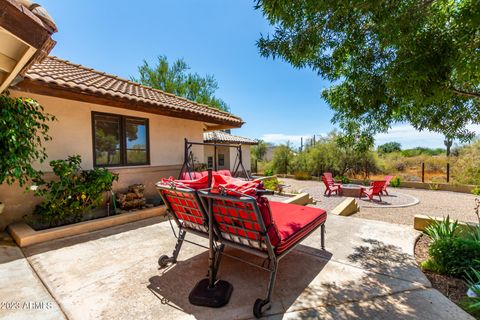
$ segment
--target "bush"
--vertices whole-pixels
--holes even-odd
[[[311,174],[307,172],[299,171],[301,172],[295,172],[294,177],[295,179],[300,180],[311,180]]]
[[[32,164],[36,162],[43,162],[47,157],[44,146],[42,145],[43,141],[50,141],[48,122],[55,120],[54,116],[44,112],[44,108],[32,99],[12,98],[5,94],[1,94],[0,100],[0,184],[5,182],[10,185],[17,181],[21,187],[31,179],[37,179],[41,177],[40,172],[34,169]]]
[[[401,178],[397,176],[397,177],[392,178],[390,182],[390,186],[393,187],[400,187],[401,183]]]
[[[103,197],[103,193],[110,190],[114,181],[118,180],[118,175],[112,173],[105,169],[96,169],[85,171],[80,170],[81,157],[77,155],[71,156],[66,160],[51,161],[50,164],[57,179],[47,182],[40,180],[36,180],[39,187],[35,192],[35,196],[43,196],[43,201],[34,209],[34,214],[40,217],[43,223],[47,223],[50,226],[55,226],[61,224],[80,221],[84,213],[101,204]]]
[[[478,195],[476,196],[480,195],[480,186],[476,186],[471,192],[473,193],[471,194]]]
[[[476,296],[471,297],[467,297],[464,304],[466,310],[476,317],[478,320],[480,317],[480,285],[479,287],[480,281],[480,268],[473,268],[467,272],[467,283],[470,289]],[[475,262],[480,266],[480,259]]]
[[[351,180],[345,176],[335,176],[334,179],[336,181],[341,181],[341,183],[346,184],[352,183],[351,182]]]
[[[266,176],[273,176],[273,170],[271,169],[265,169],[264,174]]]
[[[272,178],[264,180],[263,181],[264,188],[269,190],[278,191],[279,182],[277,178],[275,177],[273,178]]]
[[[429,253],[430,259],[423,263],[421,267],[428,268],[434,266],[434,270],[431,271],[458,277],[465,276],[465,272],[474,268],[480,268],[479,260],[475,260],[480,257],[480,242],[461,237],[453,237],[449,238],[442,238],[432,242],[429,248]]]
[[[458,221],[456,220],[452,222],[448,216],[441,221],[434,220],[430,225],[426,227],[425,232],[434,242],[441,239],[445,239],[457,237],[459,235],[458,226]]]

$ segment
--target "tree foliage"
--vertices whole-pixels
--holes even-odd
[[[401,144],[397,142],[389,142],[378,146],[377,149],[378,153],[382,154],[395,152],[399,152],[403,149],[401,149]]]
[[[252,146],[251,150],[251,154],[253,158],[260,161],[263,160],[266,154],[268,148],[268,144],[264,141],[259,139],[257,145]]]
[[[399,122],[409,122],[418,130],[428,129],[464,141],[472,138],[474,134],[465,127],[469,123],[480,123],[480,4],[478,0],[388,0],[384,1],[366,0],[329,0],[325,1],[307,0],[292,1],[282,0],[258,0],[257,4],[266,18],[276,28],[270,35],[262,35],[258,42],[261,55],[266,57],[281,58],[298,68],[310,68],[334,84],[321,94],[335,112],[334,120],[345,131],[358,137],[372,137],[375,133],[387,131],[392,124]]]
[[[54,116],[44,112],[43,108],[39,103],[32,99],[25,98],[14,98],[10,97],[6,94],[1,94],[0,100],[0,183],[12,184],[17,180],[21,187],[31,179],[39,178],[41,173],[32,166],[35,162],[43,162],[47,157],[46,151],[42,143],[52,139],[48,134],[49,128],[47,122],[55,120]]]
[[[183,59],[179,59],[170,64],[166,56],[159,56],[157,64],[152,66],[145,59],[142,65],[138,67],[139,78],[132,77],[132,81],[138,82],[144,85],[177,95],[199,103],[225,111],[229,111],[229,106],[221,99],[214,96],[215,92],[219,87],[215,78],[211,75],[201,76],[197,73],[192,73],[187,70],[191,69]]]

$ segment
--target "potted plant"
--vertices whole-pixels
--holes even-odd
[[[32,164],[36,162],[42,162],[48,157],[44,149],[42,142],[52,140],[48,133],[49,128],[47,122],[55,120],[54,116],[44,112],[43,108],[39,103],[32,99],[22,98],[11,98],[7,92],[0,94],[0,139],[0,184],[5,183],[11,185],[16,182],[22,187],[30,181],[40,177],[41,173],[33,168]],[[5,204],[0,201],[0,213],[2,212]]]

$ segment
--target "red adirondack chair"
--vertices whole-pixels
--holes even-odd
[[[331,172],[324,172],[323,175],[327,181],[330,185],[340,185],[341,187],[341,183],[339,181],[335,181]]]
[[[381,196],[381,195],[386,183],[386,181],[373,181],[370,187],[368,188],[361,188],[360,194],[360,198],[364,195],[368,197],[370,201],[371,200],[372,200],[374,196],[378,196],[381,202],[382,201]]]
[[[322,176],[322,180],[324,184],[326,189],[324,193],[325,196],[328,192],[328,196],[329,196],[334,192],[338,195],[340,194],[342,185],[340,184],[331,184],[325,176]]]
[[[387,195],[389,195],[387,191],[387,186],[391,185],[390,184],[391,179],[392,181],[393,176],[389,175],[384,177],[385,183],[384,187],[382,191],[382,195],[384,193]]]

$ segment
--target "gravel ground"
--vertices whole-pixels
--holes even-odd
[[[415,214],[421,214],[429,216],[443,216],[450,215],[450,217],[461,221],[478,222],[477,218],[474,212],[474,202],[475,196],[471,194],[460,193],[444,191],[438,191],[402,188],[396,188],[395,190],[401,193],[407,194],[419,199],[420,203],[414,206],[397,208],[361,208],[360,212],[356,213],[354,216],[367,219],[378,220],[387,222],[400,224],[413,225],[413,218]],[[289,185],[284,191],[291,192],[293,191],[298,192],[304,189],[319,188],[319,193],[323,194],[324,188],[323,183],[316,181],[303,181],[286,178],[279,178],[284,184]],[[340,197],[332,196],[330,197],[322,197],[316,205],[329,211],[344,199]]]

